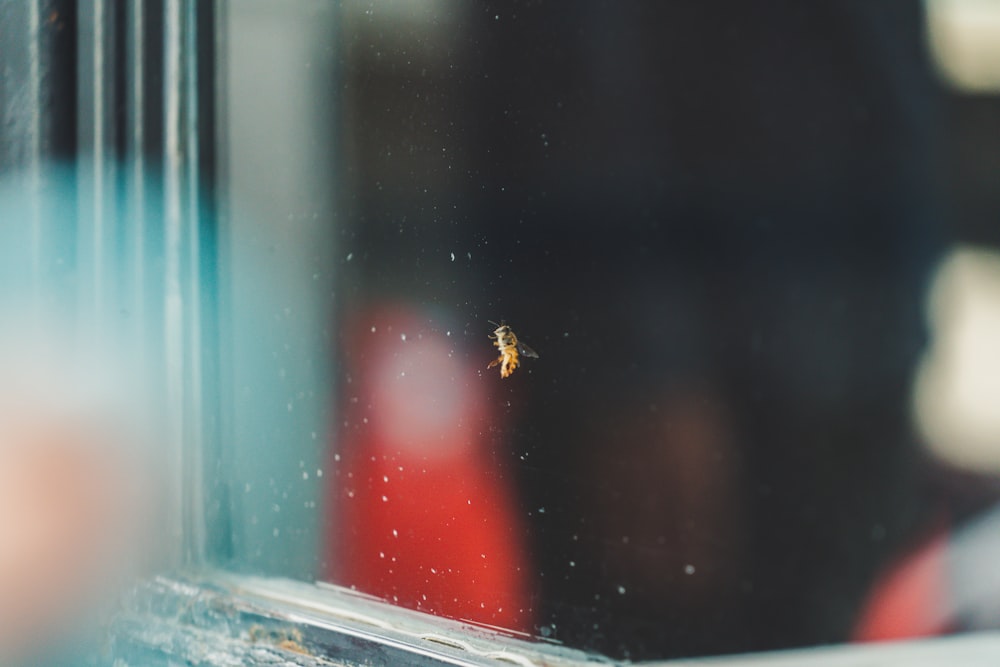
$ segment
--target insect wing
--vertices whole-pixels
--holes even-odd
[[[521,354],[527,357],[532,358],[539,358],[538,353],[524,343],[518,340],[518,349]]]

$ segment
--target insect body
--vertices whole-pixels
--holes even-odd
[[[500,373],[502,378],[508,378],[520,364],[520,355],[532,358],[538,358],[538,354],[524,343],[519,341],[516,335],[508,325],[502,323],[498,325],[494,322],[490,323],[498,326],[489,337],[495,339],[493,345],[499,349],[499,357],[491,362],[488,368],[500,365]]]

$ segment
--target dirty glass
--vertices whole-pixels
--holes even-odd
[[[999,65],[986,4],[972,0],[884,3],[848,0],[748,2],[362,0],[136,1],[0,5],[0,28],[24,26],[25,44],[0,39],[1,168],[3,341],[26,321],[100,345],[72,381],[87,389],[52,408],[72,420],[0,422],[0,445],[36,439],[67,445],[28,466],[35,476],[64,469],[65,505],[129,508],[106,531],[142,545],[151,531],[165,544],[150,560],[190,571],[262,575],[301,593],[301,581],[351,589],[395,605],[621,659],[716,655],[992,628],[998,624],[993,507],[998,497],[1000,267],[996,175]],[[12,377],[37,380],[36,366],[9,362],[0,381],[0,406],[11,416]],[[0,460],[4,493],[34,489],[16,469]],[[99,393],[90,381],[116,374],[112,393]],[[3,359],[26,358],[18,342]]]

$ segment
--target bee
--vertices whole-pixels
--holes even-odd
[[[495,359],[488,365],[488,369],[500,365],[500,373],[502,378],[508,378],[520,364],[520,355],[531,358],[538,358],[539,356],[534,350],[519,340],[510,327],[504,323],[498,324],[491,321],[489,322],[497,327],[489,337],[495,339],[493,345],[499,349],[499,357]]]

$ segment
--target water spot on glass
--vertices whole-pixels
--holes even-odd
[[[387,475],[384,475],[383,477],[383,481],[384,483],[388,483],[389,479]]]
[[[373,333],[375,333],[377,330],[376,326],[372,326],[370,330]]]
[[[302,476],[303,480],[307,480],[309,479],[309,475],[307,471],[303,471]]]
[[[386,558],[385,557],[385,553],[383,552],[379,552],[379,557],[382,559]]]
[[[471,261],[472,258],[471,253],[472,252],[467,252],[467,259]]]
[[[448,331],[446,332],[446,336],[450,337],[452,332]]]
[[[368,418],[366,417],[363,418],[363,423],[367,424],[368,422]]]
[[[546,510],[544,509],[546,508],[542,507],[538,509],[538,513],[540,514],[544,514]]]
[[[568,338],[570,334],[569,334],[568,330],[567,332],[564,332],[563,335],[564,338]]]
[[[568,563],[570,567],[575,567],[576,564],[575,561],[571,560]]]
[[[251,484],[248,482],[249,483],[245,483],[245,485],[244,489],[245,493],[250,493],[252,488]]]
[[[452,262],[454,262],[456,258],[455,253],[453,252],[450,253],[450,258]]]
[[[398,530],[396,529],[392,529],[392,533],[393,537],[398,537]]]
[[[694,566],[690,564],[686,564],[684,570],[685,574],[689,575],[693,575],[694,574],[696,570]]]
[[[407,338],[405,333],[401,333],[400,337],[403,342],[405,342]]]
[[[334,455],[334,460],[335,462],[339,462],[341,459],[339,453]]]
[[[382,498],[382,502],[388,502],[389,499],[388,498],[386,495],[383,495]]]
[[[347,494],[348,498],[354,498],[355,494],[356,493],[352,490],[347,490]]]
[[[277,538],[280,534],[280,529],[276,527],[272,530],[273,537]]]
[[[346,256],[346,261],[351,261],[353,258],[353,251]]]
[[[276,504],[273,504],[272,507],[272,511],[276,513],[279,513],[281,508],[280,509],[280,505]]]
[[[323,470],[320,468],[319,467],[316,471],[316,476],[318,477],[322,477],[323,475]]]
[[[617,590],[620,595],[624,595],[626,593],[626,589],[623,585],[619,585],[617,589]]]

